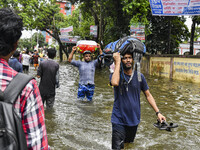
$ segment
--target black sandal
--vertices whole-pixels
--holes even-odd
[[[169,124],[165,121],[164,121],[161,123],[158,119],[156,124],[155,122],[153,125],[161,130],[165,130],[171,132],[171,128],[175,128],[178,127],[178,124],[172,123]]]

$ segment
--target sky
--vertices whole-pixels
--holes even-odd
[[[187,19],[185,24],[188,26],[189,31],[191,31],[192,19],[188,17],[190,16],[185,16]]]
[[[29,38],[37,31],[35,30],[31,30],[33,31],[29,30],[24,30],[23,29],[21,38]]]

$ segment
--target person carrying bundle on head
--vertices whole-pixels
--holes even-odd
[[[114,49],[113,58],[115,65],[114,72],[110,74],[110,83],[114,88],[114,101],[112,114],[111,118],[112,128],[112,149],[120,150],[124,148],[124,143],[133,143],[135,138],[138,126],[140,122],[140,93],[142,90],[144,94],[149,103],[155,111],[159,121],[162,122],[167,120],[161,113],[158,108],[154,99],[149,90],[149,87],[144,76],[140,71],[140,62],[142,54],[145,50],[144,44],[139,41],[128,37],[119,40],[113,45]]]
[[[84,50],[82,54],[83,54],[83,57],[84,61],[79,61],[73,60],[73,55],[75,52],[80,47],[74,46],[72,49],[72,51],[69,56],[68,61],[69,62],[76,67],[78,67],[79,71],[79,80],[78,95],[78,99],[81,100],[82,100],[86,97],[88,101],[92,101],[93,96],[94,92],[95,86],[94,82],[95,70],[98,65],[98,61],[97,59],[93,60],[91,58],[91,54],[92,54],[91,50]],[[100,56],[102,53],[102,51],[99,44],[97,44],[97,49],[99,50]]]

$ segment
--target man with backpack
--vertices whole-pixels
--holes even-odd
[[[45,124],[44,111],[42,100],[40,94],[36,81],[31,77],[27,80],[28,75],[21,74],[17,72],[8,65],[9,58],[13,55],[16,50],[21,34],[22,36],[23,24],[22,19],[9,8],[1,8],[0,11],[0,112],[1,110],[0,117],[0,149],[10,149],[20,150],[27,149],[38,149],[48,150],[48,145],[47,136]],[[17,138],[10,139],[9,133]],[[8,116],[15,116],[13,121],[11,117],[9,121]],[[10,101],[14,102],[13,103],[10,108],[6,105],[10,105]],[[18,86],[23,91],[18,91]],[[10,129],[13,129],[13,133],[10,133]],[[22,133],[20,130],[21,127]],[[23,84],[27,82],[27,84]],[[9,110],[5,109],[9,108]],[[13,115],[9,114],[13,113]]]
[[[144,94],[149,103],[155,111],[158,118],[160,122],[164,121],[166,120],[159,110],[154,99],[149,90],[149,88],[145,78],[143,74],[138,72],[140,69],[134,69],[133,65],[133,61],[140,62],[133,58],[133,56],[139,55],[137,53],[140,47],[144,47],[137,41],[134,41],[130,40],[124,49],[120,47],[124,44],[118,44],[121,45],[116,49],[121,51],[113,53],[113,57],[115,64],[114,72],[110,76],[110,82],[113,87],[114,85],[114,96],[115,100],[114,101],[112,114],[111,118],[112,126],[112,149],[120,150],[124,148],[124,143],[131,143],[134,141],[138,126],[140,122],[140,93],[142,90]],[[137,52],[135,54],[134,53],[136,48],[137,48]],[[135,63],[138,65],[140,63]]]

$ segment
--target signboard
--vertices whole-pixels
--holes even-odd
[[[60,31],[61,35],[68,35],[69,32],[73,31],[73,26],[70,26],[66,28],[60,28]]]
[[[90,35],[94,35],[92,36],[97,37],[97,26],[92,25],[91,27],[90,25]]]
[[[130,31],[130,35],[135,38],[137,38],[143,42],[145,42],[145,26],[141,24],[133,24],[132,26],[131,24]]]
[[[169,16],[186,15],[200,15],[200,0],[149,0],[152,12],[152,15],[158,15]]]
[[[200,80],[199,75],[200,77],[200,63],[199,59],[189,58],[174,58],[174,62],[173,60],[174,65],[173,70],[174,68],[173,73],[173,77],[174,79],[185,80],[195,82],[199,82]]]
[[[80,38],[79,36],[69,36],[61,35],[59,36],[62,43],[75,43],[75,45]]]

